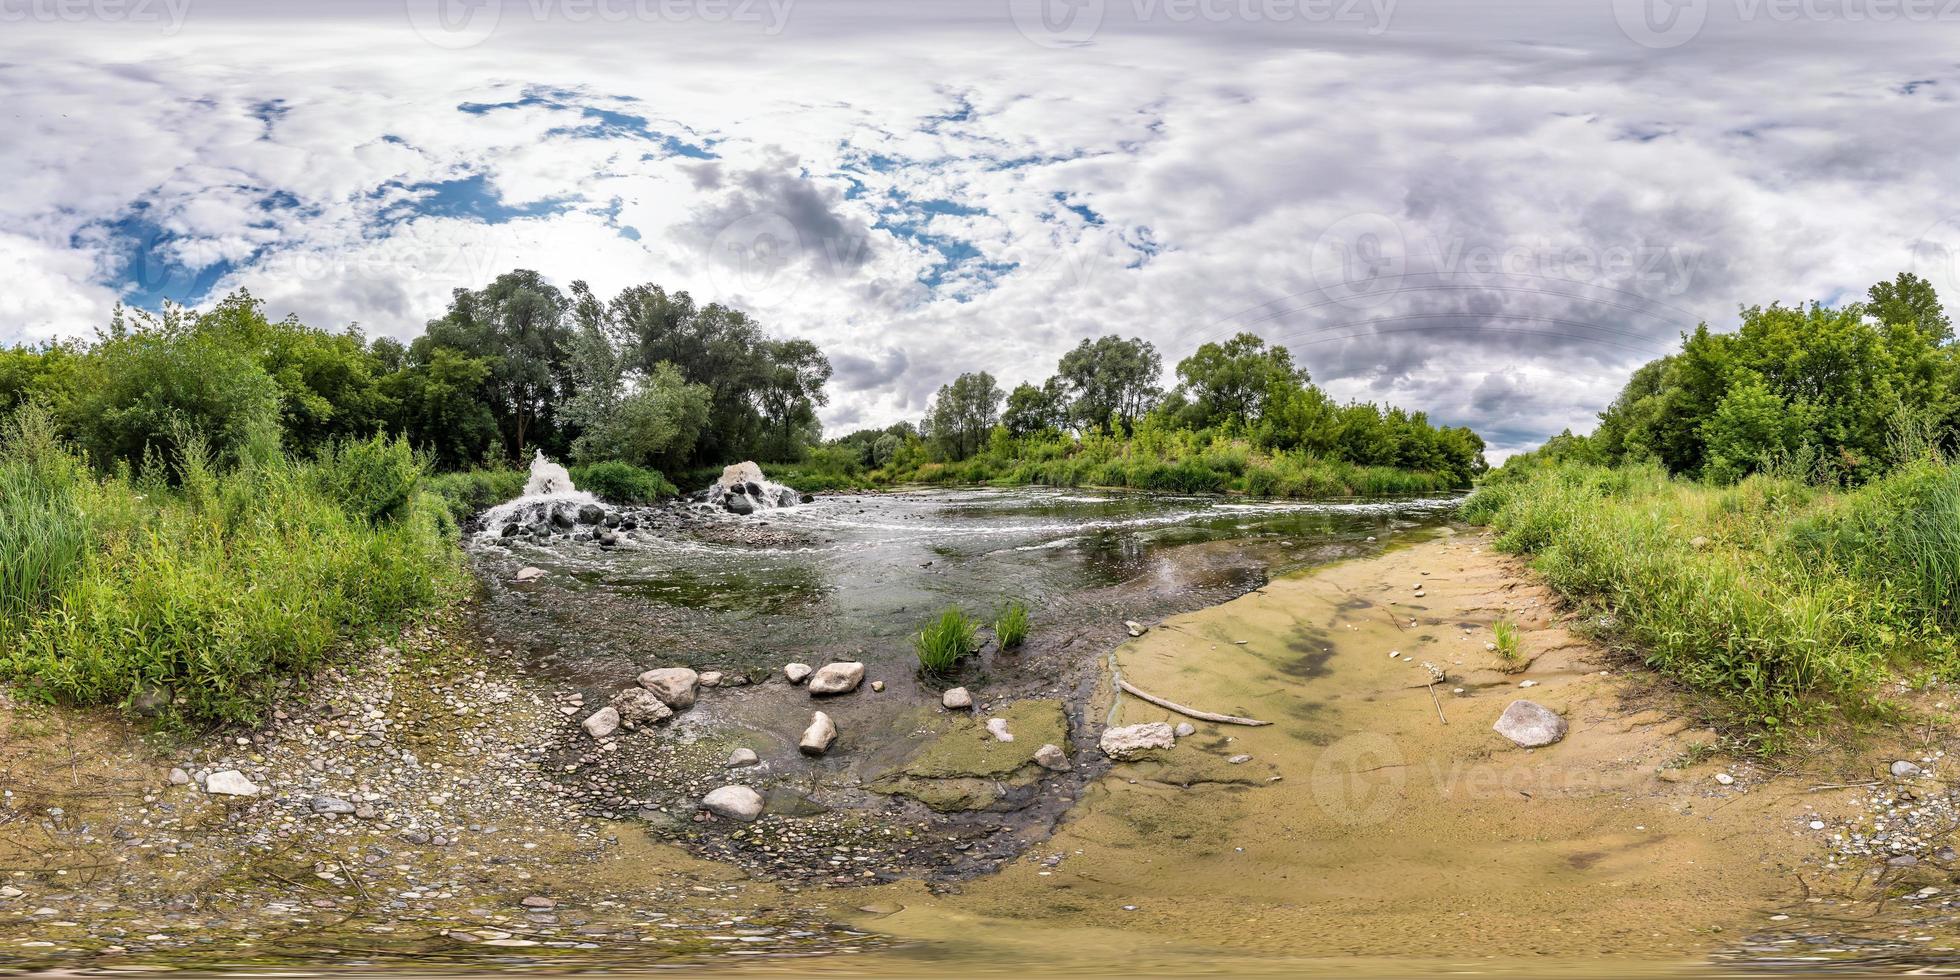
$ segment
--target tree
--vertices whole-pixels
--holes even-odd
[[[816,408],[827,403],[825,388],[832,374],[832,368],[826,356],[810,341],[799,339],[763,342],[760,352],[762,363],[753,397],[770,427],[771,438],[767,455],[777,459],[792,460],[798,458],[804,449],[821,438],[821,426],[816,415]]]
[[[1176,372],[1190,401],[1184,412],[1186,424],[1197,429],[1225,423],[1247,428],[1257,425],[1263,416],[1268,397],[1274,392],[1306,385],[1310,379],[1306,371],[1294,367],[1290,352],[1282,346],[1267,347],[1263,338],[1243,331],[1223,343],[1205,343],[1177,365]]]
[[[1028,382],[1021,383],[1006,397],[1006,407],[1000,421],[1013,436],[1022,437],[1045,431],[1060,431],[1068,426],[1068,399],[1058,378],[1051,378],[1039,388]]]
[[[1931,284],[1913,273],[1901,272],[1893,281],[1876,283],[1868,290],[1869,302],[1867,311],[1882,324],[1911,326],[1916,329],[1934,345],[1948,344],[1953,338],[1952,324]]]
[[[1112,420],[1127,432],[1141,415],[1150,409],[1161,393],[1156,383],[1162,374],[1162,359],[1152,344],[1137,337],[1127,340],[1111,335],[1092,341],[1086,339],[1059,360],[1058,379],[1070,397],[1070,420],[1082,430],[1110,431]]]
[[[446,315],[428,323],[427,331],[412,347],[417,362],[428,363],[434,347],[446,347],[489,362],[491,371],[484,385],[484,395],[497,418],[512,459],[522,459],[531,444],[549,442],[554,415],[569,386],[566,350],[572,335],[566,322],[567,300],[536,271],[517,270],[501,275],[483,290],[455,289]]]
[[[409,366],[383,378],[380,384],[392,407],[391,427],[419,450],[430,454],[438,468],[450,470],[463,468],[482,462],[501,437],[497,419],[480,395],[494,370],[487,358],[473,358],[451,348],[438,347],[429,351],[427,362]]]
[[[1003,397],[993,377],[988,372],[962,374],[951,383],[941,387],[928,410],[928,426],[931,438],[945,456],[956,461],[966,459],[980,449],[997,420]]]

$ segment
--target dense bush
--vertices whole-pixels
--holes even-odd
[[[313,468],[321,491],[334,500],[351,516],[375,524],[394,520],[406,513],[425,474],[425,468],[406,441],[384,435],[377,435],[367,440],[332,443],[320,453],[318,466]]]
[[[478,469],[434,475],[425,480],[424,486],[444,504],[452,520],[459,524],[496,505],[520,496],[528,479],[527,471],[512,469]]]
[[[399,507],[387,506],[397,449],[332,453],[301,463],[278,457],[220,470],[198,438],[183,439],[164,473],[88,478],[79,460],[58,442],[45,418],[29,411],[16,416],[0,450],[0,479],[10,491],[0,496],[0,672],[30,695],[88,703],[124,703],[149,688],[171,693],[168,714],[189,722],[255,720],[282,683],[317,665],[342,645],[398,628],[408,616],[438,600],[460,572],[452,525],[435,499],[417,494]],[[326,487],[370,487],[352,509]]]
[[[573,467],[570,472],[575,486],[611,503],[623,505],[645,505],[672,498],[678,494],[678,489],[660,473],[621,462],[603,462],[580,467]]]

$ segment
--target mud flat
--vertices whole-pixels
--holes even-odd
[[[1838,925],[1806,921],[1870,916],[1876,899],[1849,880],[1872,866],[1833,858],[1834,842],[1882,782],[1813,792],[1819,773],[1774,774],[1711,756],[1717,735],[1678,717],[1679,702],[1605,650],[1575,635],[1524,566],[1491,552],[1481,534],[1444,531],[1417,544],[1279,580],[1236,601],[1160,623],[1113,654],[1122,680],[1181,704],[1273,722],[1268,728],[1194,723],[1175,748],[1115,768],[1088,792],[1057,834],[1000,874],[940,895],[907,884],[882,889],[865,927],[975,957],[1089,970],[1268,969],[1449,970],[1467,963],[1539,973],[1604,967],[1679,972],[1714,960],[1813,961],[1873,954]],[[1522,749],[1492,730],[1498,715],[1522,697],[1562,714],[1570,733],[1550,747]],[[1100,696],[1113,725],[1189,721],[1104,683]],[[1490,647],[1500,618],[1522,627],[1521,658],[1508,664]],[[1915,947],[1923,953],[1947,944],[1929,935]]]

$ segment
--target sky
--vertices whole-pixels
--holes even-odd
[[[451,292],[519,267],[608,294],[645,281],[747,309],[776,334],[816,340],[836,367],[823,420],[831,434],[918,417],[936,388],[969,369],[1038,383],[1079,339],[1111,333],[1151,339],[1171,365],[1201,344],[1247,330],[1286,347],[1336,397],[1398,404],[1482,433],[1495,462],[1566,428],[1587,432],[1635,365],[1673,350],[1698,322],[1733,330],[1740,304],[1853,301],[1874,281],[1914,270],[1959,300],[1960,0],[1570,0],[1545,4],[1386,0],[357,0],[330,4],[189,0],[0,0],[0,344],[89,336],[116,305],[204,304],[241,288],[312,325],[408,338],[441,313]]]

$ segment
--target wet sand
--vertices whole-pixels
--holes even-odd
[[[1147,972],[1209,963],[1229,969],[1290,969],[1367,961],[1506,964],[1533,972],[1639,960],[1665,970],[1696,962],[1802,896],[1792,871],[1823,853],[1803,822],[1807,799],[1721,786],[1691,746],[1715,741],[1658,705],[1651,679],[1611,672],[1614,659],[1561,626],[1549,596],[1515,560],[1492,553],[1481,535],[1444,532],[1410,546],[1288,578],[1218,607],[1166,620],[1114,652],[1122,677],[1143,690],[1194,707],[1271,721],[1260,729],[1196,722],[1197,732],[1157,759],[1118,766],[1088,792],[1059,833],[999,875],[938,896],[912,884],[882,889],[860,924],[961,957]],[[1571,729],[1560,744],[1521,750],[1490,728],[1507,704],[1522,696],[1561,712]],[[1187,720],[1104,685],[1114,724]],[[1512,673],[1486,646],[1500,617],[1519,623],[1528,665]],[[1432,689],[1425,660],[1448,674]]]

